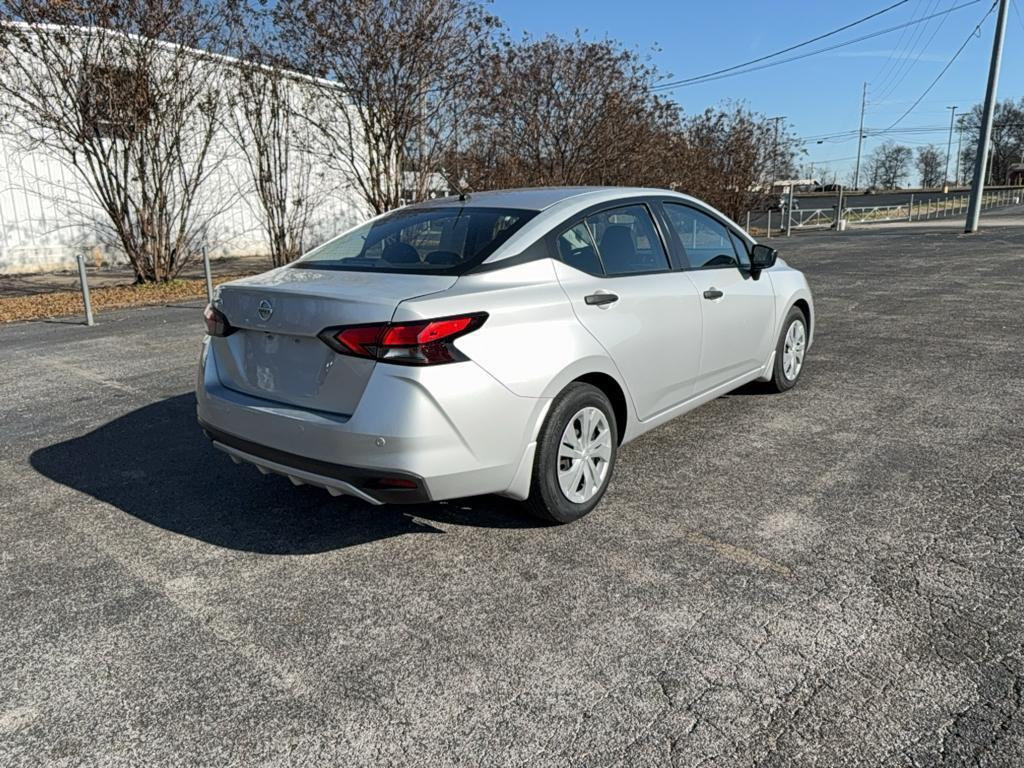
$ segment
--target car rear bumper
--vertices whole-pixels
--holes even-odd
[[[356,409],[350,416],[326,413],[259,398],[224,387],[218,377],[216,356],[206,343],[201,357],[197,387],[198,420],[216,446],[236,460],[254,464],[263,471],[286,475],[294,482],[320,486],[336,494],[352,495],[373,503],[413,503],[508,491],[515,481],[522,484],[521,466],[551,399],[518,397],[472,362],[426,367],[377,364]],[[397,480],[413,481],[415,488],[383,487],[381,481],[393,483]]]
[[[374,504],[393,503],[423,503],[431,500],[421,479],[415,476],[390,470],[384,474],[370,470],[325,462],[253,443],[216,429],[200,420],[200,425],[214,446],[226,453],[239,463],[244,462],[252,464],[265,473],[274,473],[286,476],[296,485],[308,484],[324,488],[334,495],[350,495]],[[408,488],[390,488],[380,485],[384,479],[405,481],[413,486]]]

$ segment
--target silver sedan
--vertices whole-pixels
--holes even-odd
[[[613,188],[544,188],[470,194],[413,205],[379,216],[323,244],[291,265],[222,285],[206,312],[207,330],[197,380],[198,418],[214,445],[239,462],[374,504],[426,502],[494,492],[522,501],[530,512],[555,522],[570,522],[592,511],[607,490],[619,447],[663,423],[752,380],[782,392],[797,384],[813,337],[814,303],[806,279],[722,214],[692,197],[664,190]]]

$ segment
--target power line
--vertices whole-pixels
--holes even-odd
[[[748,73],[828,52],[883,35],[942,16],[978,3],[982,0],[971,0],[932,15],[874,32],[849,40],[802,54],[753,66],[749,65],[780,55],[780,51],[754,60],[702,75],[657,85],[652,90],[670,90]],[[792,50],[807,44],[803,43],[785,50]]]
[[[798,140],[803,142],[816,141],[821,141],[838,138],[855,138],[858,132],[856,129],[853,130],[803,137],[799,137]],[[895,129],[890,133],[923,133],[939,131],[945,131],[947,127],[943,126],[929,127],[931,126],[915,126],[911,127]],[[878,135],[884,132],[880,129],[865,128],[863,132],[870,135]]]
[[[900,1],[862,18],[828,32],[789,47],[746,62],[692,78],[678,82],[682,83],[692,79],[700,79],[722,74],[770,59],[797,49],[834,35],[865,22],[905,4],[911,0],[900,0]],[[668,83],[658,87],[674,86],[676,83]]]
[[[1022,16],[1020,11],[1018,7],[1018,3],[1011,3],[1012,6],[1017,19],[1021,27],[1022,31],[1024,31],[1024,16]]]
[[[923,135],[938,133],[944,133],[948,130],[948,126],[920,126],[886,129],[879,129],[865,128],[863,132],[867,137],[874,137],[890,135],[904,136]],[[799,143],[806,144],[813,142],[843,139],[849,141],[856,138],[858,131],[853,130],[839,133],[814,136],[800,137],[796,139]],[[1003,123],[995,122],[992,129],[1024,128],[1024,123]],[[969,119],[968,114],[963,114],[960,119]]]
[[[965,40],[935,78],[924,91],[904,113],[885,130],[891,130],[912,112],[939,81],[949,69],[973,38],[980,35],[981,27],[996,8],[996,2],[993,2],[989,9]]]
[[[875,82],[880,90],[885,86],[891,77],[894,71],[899,65],[901,60],[897,57],[901,55],[904,51],[904,43],[907,33],[906,28],[901,31],[894,47],[890,51],[889,55],[883,65],[869,82]],[[918,12],[924,10],[924,6],[922,0],[917,0],[917,6],[911,16],[911,20],[916,19]]]
[[[835,158],[813,160],[814,164],[826,164],[831,163],[842,162],[852,160],[856,158],[855,154],[854,156]]]
[[[927,32],[930,21],[916,28],[908,44],[907,56],[898,62],[891,75],[891,81],[885,89],[881,83],[878,87],[879,100],[883,100],[894,92],[913,68],[914,64],[924,53],[934,37],[934,33],[919,51],[917,46]],[[933,13],[939,6],[942,0],[935,0],[927,8],[926,14]],[[946,16],[938,22],[940,27]]]
[[[940,19],[920,48],[913,47],[910,55],[903,61],[898,69],[894,74],[893,80],[881,95],[880,99],[885,99],[895,93],[928,51],[931,45],[942,28],[948,16]],[[920,29],[922,40],[929,29],[930,24],[923,25]],[[957,1],[952,0],[951,5]]]

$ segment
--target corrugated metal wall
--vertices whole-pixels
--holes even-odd
[[[10,136],[0,135],[0,273],[37,272],[73,268],[77,253],[84,253],[93,264],[125,263],[124,255],[103,236],[104,215],[92,200],[88,186],[78,173],[59,158],[39,149],[28,150]],[[249,171],[243,159],[238,156],[229,136],[218,137],[211,152],[219,168],[204,189],[204,209],[221,211],[210,222],[208,243],[212,257],[266,253],[266,243],[256,211],[256,199],[248,189]],[[351,189],[344,188],[319,197],[305,245],[311,247],[365,218],[366,207]]]

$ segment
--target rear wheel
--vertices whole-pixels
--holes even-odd
[[[807,330],[807,321],[802,311],[796,307],[791,308],[784,321],[776,349],[773,372],[770,384],[776,392],[783,392],[791,388],[796,384],[803,367],[806,355],[808,335]]]
[[[556,397],[538,436],[530,493],[525,503],[528,511],[535,516],[557,523],[567,523],[581,518],[597,506],[605,492],[615,464],[618,440],[618,429],[611,404],[603,391],[589,384],[577,382],[571,384]]]

